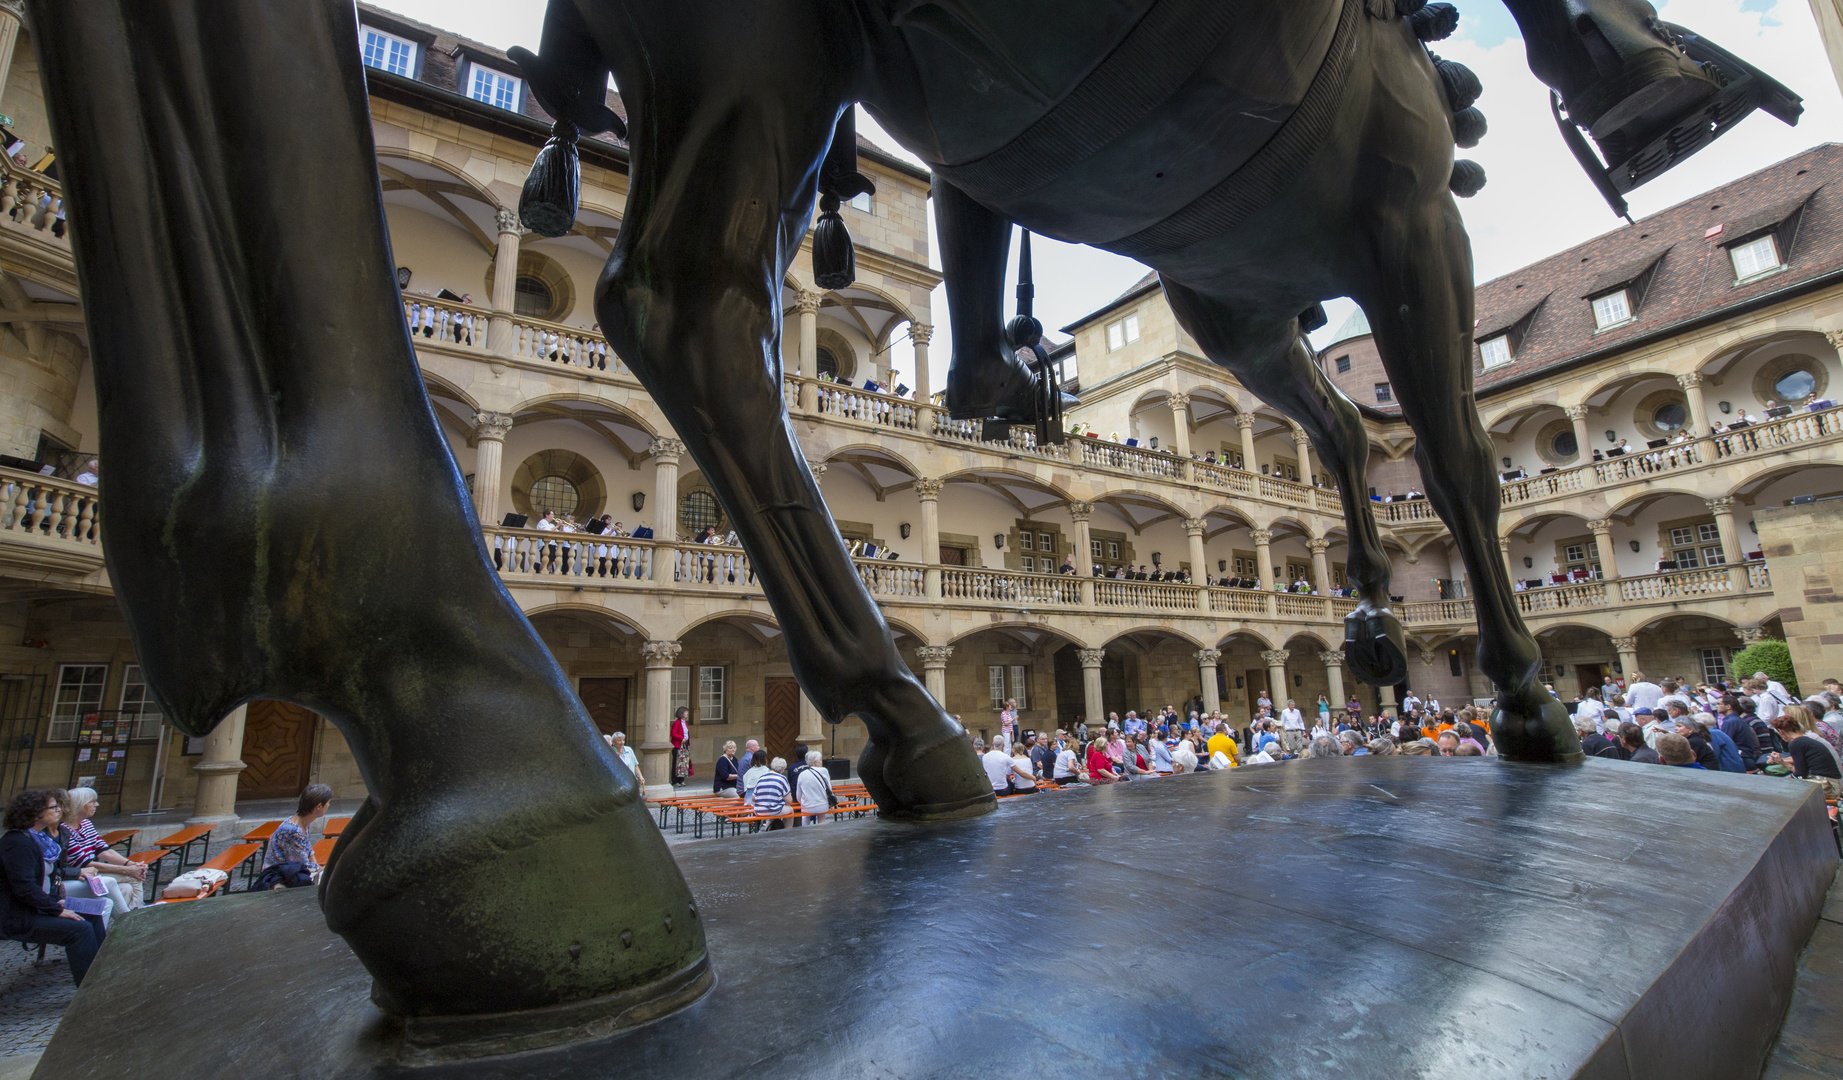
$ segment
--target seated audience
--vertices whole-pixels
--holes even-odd
[[[4,873],[4,889],[0,891],[0,936],[32,944],[49,944],[64,947],[74,983],[80,986],[107,932],[99,915],[80,914],[64,907],[61,878],[65,851],[58,838],[63,813],[58,789],[31,788],[11,797],[4,812],[5,833],[0,838],[0,873]]]

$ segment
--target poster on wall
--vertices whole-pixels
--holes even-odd
[[[78,751],[77,761],[82,762],[90,761],[92,756],[93,751],[87,747]]]

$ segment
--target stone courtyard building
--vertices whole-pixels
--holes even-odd
[[[878,187],[843,212],[858,247],[856,285],[819,290],[803,251],[783,287],[785,395],[792,422],[838,525],[910,665],[969,729],[993,731],[1001,702],[1015,697],[1032,729],[1194,700],[1243,720],[1262,689],[1306,703],[1355,695],[1373,712],[1397,699],[1343,678],[1344,528],[1339,498],[1303,433],[1202,358],[1150,279],[1070,326],[1057,355],[1084,402],[1068,419],[1093,434],[1056,447],[946,419],[927,371],[939,274],[929,266],[928,173],[866,143],[859,159]],[[473,495],[487,553],[604,731],[626,731],[654,785],[666,778],[666,719],[687,705],[700,781],[726,741],[755,738],[780,755],[799,742],[855,758],[865,733],[853,717],[829,726],[799,692],[774,618],[741,549],[691,541],[730,522],[659,409],[596,332],[592,291],[623,217],[627,156],[619,143],[584,140],[582,210],[572,234],[549,240],[519,229],[517,193],[550,125],[501,50],[361,4],[374,136],[404,310],[432,405]],[[1481,411],[1505,470],[1501,551],[1559,694],[1634,670],[1715,678],[1744,641],[1782,634],[1770,559],[1758,557],[1756,511],[1843,494],[1843,418],[1826,404],[1843,372],[1843,147],[1828,144],[1480,287],[1477,360]],[[312,780],[353,798],[365,790],[339,732],[294,704],[253,702],[203,740],[174,734],[148,694],[102,561],[103,484],[79,482],[97,451],[93,378],[30,32],[0,6],[0,111],[22,146],[0,169],[0,788],[97,778],[109,814],[160,804],[227,816],[235,800],[290,797]],[[1412,646],[1407,687],[1452,705],[1484,698],[1465,568],[1424,498],[1413,441],[1360,315],[1321,354],[1326,374],[1363,407],[1370,436],[1369,481]],[[544,511],[652,528],[651,539],[611,539],[530,529]],[[1259,578],[1262,589],[1093,576],[1095,567],[1182,570],[1192,581]],[[506,752],[520,740],[516,716],[506,717]],[[1304,579],[1310,594],[1272,591]]]

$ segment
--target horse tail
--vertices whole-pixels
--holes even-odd
[[[1476,74],[1463,64],[1441,58],[1430,51],[1450,111],[1455,142],[1462,149],[1472,149],[1482,140],[1488,129],[1485,115],[1473,105],[1482,92],[1482,85]],[[1419,0],[1394,0],[1397,13],[1408,21],[1417,38],[1423,42],[1444,40],[1456,30],[1459,12],[1452,4]],[[1459,197],[1468,198],[1476,195],[1486,182],[1485,170],[1475,161],[1460,159],[1455,161],[1449,181],[1449,190]]]

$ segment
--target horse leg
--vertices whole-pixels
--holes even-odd
[[[1163,285],[1176,317],[1212,361],[1229,370],[1255,396],[1301,425],[1337,482],[1349,539],[1347,572],[1360,593],[1359,608],[1346,618],[1345,654],[1355,676],[1370,685],[1396,685],[1405,678],[1407,668],[1404,627],[1388,607],[1391,565],[1381,542],[1371,503],[1365,495],[1368,437],[1356,406],[1325,378],[1296,319],[1275,319],[1269,314],[1254,315],[1167,279]]]
[[[1021,362],[1004,338],[1003,293],[1013,224],[936,174],[933,183],[935,219],[952,327],[952,357],[946,385],[946,406],[952,419],[995,418],[1034,423],[1039,415],[1038,375]]]
[[[1490,722],[1500,755],[1509,760],[1541,762],[1580,761],[1583,755],[1565,707],[1536,680],[1541,662],[1539,647],[1522,622],[1498,543],[1500,490],[1493,466],[1493,445],[1477,414],[1472,374],[1473,274],[1469,243],[1453,199],[1443,190],[1430,194],[1420,205],[1374,212],[1368,232],[1373,278],[1357,297],[1372,320],[1380,355],[1416,439],[1415,456],[1431,503],[1448,526],[1468,568],[1479,632],[1478,662],[1497,687],[1497,705]]]
[[[884,814],[929,818],[988,812],[994,795],[961,730],[904,665],[879,610],[865,590],[805,461],[784,409],[780,338],[782,281],[813,216],[817,173],[848,92],[834,58],[851,56],[852,43],[810,3],[705,4],[694,18],[677,6],[666,15],[636,6],[624,16],[585,10],[623,89],[633,122],[630,195],[620,236],[597,288],[596,309],[610,343],[638,376],[685,443],[729,515],[779,622],[796,678],[823,715],[863,719],[872,740],[859,761],[862,778]]]
[[[709,983],[703,936],[686,887],[628,771],[601,745],[574,691],[489,564],[457,470],[427,401],[404,324],[388,246],[351,3],[286,3],[35,2],[31,14],[70,205],[96,376],[102,454],[111,465],[110,526],[103,536],[115,590],[152,688],[178,728],[202,736],[238,703],[259,697],[292,700],[325,715],[348,740],[371,795],[320,880],[323,913],[372,975],[374,1001],[417,1026],[444,1015],[481,1040],[495,1031],[482,1015],[546,1008],[561,1026],[606,1018],[642,999],[681,997]],[[208,42],[231,41],[239,63],[215,63]]]

